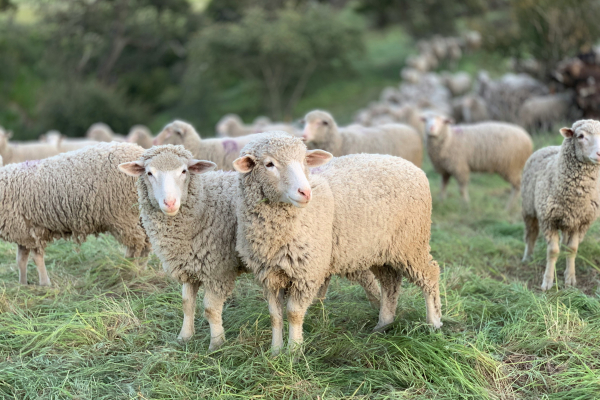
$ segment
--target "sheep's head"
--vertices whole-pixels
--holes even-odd
[[[131,143],[135,143],[143,147],[148,148],[152,146],[152,142],[153,140],[151,131],[147,127],[143,125],[134,125],[130,130],[127,136],[127,141]]]
[[[303,140],[307,142],[312,142],[321,143],[325,141],[330,134],[335,125],[335,121],[332,116],[332,115],[327,112],[318,110],[314,110],[307,114],[304,119],[304,123]]]
[[[111,128],[107,125],[103,123],[99,122],[92,125],[88,130],[85,136],[89,139],[101,142],[109,142],[113,140],[114,133]]]
[[[421,117],[421,121],[425,123],[425,132],[428,137],[438,137],[443,131],[446,126],[452,124],[452,120],[444,116],[438,115],[425,115]]]
[[[153,206],[160,209],[166,215],[173,216],[177,214],[181,206],[186,201],[191,175],[204,173],[215,169],[216,165],[212,162],[193,159],[191,154],[181,146],[164,145],[151,148],[142,154],[140,160],[119,164],[119,170],[130,176],[139,177],[146,186],[150,201]]]
[[[574,146],[576,158],[581,162],[591,164],[600,164],[600,122],[593,120],[581,120],[576,122],[575,122],[571,128],[564,128],[560,129],[561,135],[567,139],[570,139]]]
[[[164,127],[162,131],[157,135],[153,141],[153,145],[163,145],[167,144],[178,145],[184,145],[187,136],[195,134],[199,136],[192,125],[185,122],[179,120],[175,120]]]
[[[0,127],[0,150],[4,150],[8,145],[9,140],[12,138],[12,133],[11,131],[7,131]]]
[[[235,170],[242,174],[251,174],[246,176],[255,184],[259,185],[260,189],[270,203],[287,203],[299,208],[307,206],[312,196],[312,191],[308,178],[309,168],[316,167],[326,164],[333,156],[329,153],[322,150],[308,150],[301,139],[294,137],[287,133],[277,131],[263,134],[257,139],[252,141],[242,149],[240,158],[236,159],[233,163]]]
[[[216,128],[217,133],[219,136],[226,137],[232,136],[232,134],[235,130],[240,128],[243,126],[243,122],[240,117],[235,114],[227,114],[217,123]]]

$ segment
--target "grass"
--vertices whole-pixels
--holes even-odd
[[[443,328],[433,333],[425,324],[425,308],[421,292],[412,284],[404,284],[395,324],[386,334],[372,334],[378,313],[370,307],[361,289],[341,279],[333,280],[327,300],[310,307],[305,324],[306,345],[298,360],[287,354],[271,358],[269,316],[261,290],[248,275],[239,280],[233,296],[225,305],[224,320],[228,342],[216,353],[208,354],[209,328],[199,311],[196,320],[196,334],[186,346],[175,341],[182,322],[180,287],[164,276],[155,257],[146,271],[139,271],[122,257],[122,250],[110,236],[93,237],[80,246],[61,240],[48,247],[47,264],[54,287],[18,286],[14,245],[0,242],[0,398],[35,399],[194,399],[225,398],[314,399],[594,399],[600,394],[600,224],[594,225],[581,246],[577,262],[578,289],[562,289],[563,256],[558,261],[558,287],[544,294],[540,290],[546,247],[540,240],[533,263],[521,266],[523,225],[518,211],[504,212],[510,187],[496,176],[474,175],[470,186],[471,206],[461,204],[455,182],[451,183],[448,201],[438,202],[439,178],[426,163],[434,198],[432,252],[442,267]],[[535,137],[537,147],[560,142],[558,134]],[[35,268],[30,264],[29,283],[36,283]]]

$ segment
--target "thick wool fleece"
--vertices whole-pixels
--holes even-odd
[[[135,143],[145,149],[150,149],[153,145],[153,136],[150,130],[146,126],[142,125],[134,125],[131,129],[127,137],[127,141],[131,143]]]
[[[15,143],[0,139],[0,154],[3,158],[5,164],[22,163],[20,162],[40,160],[60,154],[61,152],[56,144],[40,143]]]
[[[436,311],[441,317],[441,307],[439,295],[439,267],[430,255],[431,199],[429,184],[424,172],[401,158],[383,155],[360,154],[336,158],[326,165],[312,172],[327,180],[335,198],[335,212],[333,234],[332,273],[342,273],[379,267],[390,266],[422,288],[424,292],[433,295]]]
[[[28,249],[43,249],[47,243],[59,238],[72,238],[81,243],[88,235],[108,232],[114,235],[120,243],[130,248],[132,254],[138,257],[149,250],[149,244],[145,233],[140,224],[139,213],[135,205],[137,201],[134,178],[128,177],[118,171],[117,167],[120,163],[138,158],[144,150],[134,144],[102,144],[38,161],[29,161],[4,167],[0,171],[0,238],[15,243]]]
[[[191,125],[181,121],[175,121],[165,127],[161,133],[156,137],[155,144],[160,145],[167,144],[178,145],[182,145],[191,152],[196,159],[212,161],[217,164],[217,169],[228,171],[233,171],[233,161],[238,158],[240,150],[248,143],[256,137],[256,135],[250,135],[232,138],[212,139],[201,139],[201,137]]]
[[[422,138],[416,130],[408,125],[398,124],[386,124],[375,127],[359,127],[355,125],[345,128],[339,128],[331,115],[324,111],[315,110],[307,114],[304,121],[308,124],[326,121],[325,131],[321,134],[317,134],[309,144],[311,148],[320,149],[330,152],[336,157],[352,154],[362,153],[377,154],[386,154],[401,157],[420,167],[423,159],[423,149]]]
[[[512,185],[513,189],[518,191],[520,187],[522,169],[531,153],[533,146],[531,138],[526,131],[515,125],[496,122],[485,122],[471,125],[445,125],[437,136],[427,136],[427,152],[437,172],[446,177],[453,176],[462,185],[467,185],[469,178],[470,172],[478,172],[497,173]]]

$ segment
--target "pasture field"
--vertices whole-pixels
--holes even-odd
[[[404,282],[395,324],[385,333],[370,333],[377,321],[377,311],[371,308],[361,288],[341,279],[333,279],[327,299],[310,307],[305,323],[305,345],[297,357],[285,353],[273,359],[270,355],[270,320],[261,290],[249,275],[240,279],[232,298],[226,304],[223,316],[228,341],[220,351],[208,354],[209,328],[198,307],[195,336],[186,346],[175,341],[182,322],[180,285],[166,279],[155,256],[146,271],[140,271],[122,257],[123,251],[110,235],[92,238],[80,246],[61,240],[47,248],[47,264],[53,288],[17,285],[16,245],[0,242],[0,399],[209,399],[213,398],[292,399],[587,399],[600,398],[600,223],[595,224],[580,247],[577,262],[578,289],[563,289],[564,256],[557,262],[558,286],[543,294],[540,288],[545,259],[545,243],[540,238],[533,263],[521,266],[523,226],[518,207],[508,213],[504,208],[510,189],[498,176],[474,175],[470,186],[471,206],[461,204],[456,183],[452,181],[447,202],[439,203],[439,176],[425,163],[434,198],[432,253],[443,269],[441,287],[444,327],[434,333],[425,323],[425,304],[418,288]],[[558,132],[535,137],[536,147],[562,142]],[[37,283],[37,272],[30,261],[29,283]]]

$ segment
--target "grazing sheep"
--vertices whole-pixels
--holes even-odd
[[[150,149],[153,145],[153,136],[150,130],[146,126],[142,125],[134,125],[130,130],[127,136],[127,142],[134,143],[140,146],[145,149]]]
[[[522,213],[525,224],[525,241],[526,245],[523,262],[528,261],[533,253],[536,240],[541,229],[547,244],[547,262],[541,290],[549,290],[553,285],[555,265],[559,254],[559,230],[562,234],[562,242],[568,249],[565,274],[565,286],[572,286],[576,285],[575,270],[575,260],[578,247],[591,224],[595,221],[599,214],[600,194],[600,184],[598,177],[600,170],[600,122],[592,120],[581,120],[574,123],[572,127],[559,130],[565,139],[561,146],[546,147],[535,152],[530,158],[524,168],[522,184],[523,207]]]
[[[441,305],[439,297],[439,267],[430,255],[431,198],[428,181],[423,171],[403,159],[391,156],[362,154],[336,158],[329,165],[321,166],[329,161],[333,155],[321,150],[308,151],[302,141],[281,132],[268,132],[243,148],[239,159],[234,162],[240,180],[237,204],[238,230],[236,248],[247,266],[265,287],[273,329],[272,351],[277,354],[283,346],[283,292],[288,294],[287,313],[289,324],[289,347],[302,342],[302,327],[305,311],[328,275],[370,270],[380,279],[382,296],[379,321],[375,329],[381,329],[393,323],[402,275],[422,287],[426,299],[427,321],[435,327],[441,326]],[[308,168],[314,168],[311,175]]]
[[[56,155],[60,153],[58,146],[56,144],[46,143],[21,143],[9,142],[9,140],[12,136],[12,132],[7,132],[2,128],[0,126],[0,156],[2,156],[5,164],[10,164],[44,159]]]
[[[236,279],[241,273],[249,272],[240,261],[235,250],[237,222],[234,203],[237,195],[238,178],[236,174],[220,171],[209,172],[216,166],[212,162],[195,160],[183,146],[164,145],[151,148],[143,153],[137,160],[119,165],[119,169],[126,174],[137,177],[138,199],[143,224],[155,252],[161,261],[166,272],[183,285],[182,291],[184,318],[179,340],[188,341],[194,333],[194,316],[197,293],[200,285],[205,285],[204,312],[210,326],[211,337],[209,350],[216,350],[225,340],[221,314],[224,303],[233,291]],[[347,277],[363,285],[372,304],[378,304],[378,290],[373,275],[362,272]],[[325,296],[327,285],[323,285],[320,291],[321,297]]]
[[[567,93],[533,97],[524,102],[521,108],[519,116],[520,125],[528,129],[550,130],[556,124],[564,121],[568,119],[572,113],[573,103],[571,94]]]
[[[4,167],[0,171],[0,221],[0,239],[18,244],[17,264],[19,269],[19,282],[27,285],[27,260],[31,249],[38,271],[40,285],[50,285],[44,262],[44,250],[47,244],[55,239],[70,238],[80,243],[89,235],[107,232],[113,234],[119,242],[127,247],[126,257],[142,257],[138,261],[143,264],[150,248],[146,235],[140,224],[139,213],[135,206],[137,199],[134,179],[126,177],[115,170],[118,164],[140,156],[144,150],[134,144],[101,144],[38,161],[29,161]]]
[[[478,172],[497,173],[513,186],[507,208],[510,208],[520,189],[522,169],[531,153],[533,146],[532,141],[528,133],[520,127],[511,124],[496,122],[491,122],[468,125],[452,125],[450,120],[442,116],[429,116],[424,118],[426,123],[427,145],[427,152],[437,172],[442,175],[441,198],[445,199],[447,183],[452,175],[458,182],[463,200],[469,202],[468,187],[470,172]]]
[[[389,124],[371,128],[364,127],[360,129],[339,128],[331,115],[324,111],[316,110],[308,113],[305,118],[304,139],[310,146],[328,151],[337,157],[344,155],[358,153],[387,154],[398,156],[410,161],[420,168],[423,155],[423,145],[420,135],[410,126],[399,124]]]
[[[154,141],[155,145],[171,144],[176,145],[182,145],[194,155],[198,159],[207,160],[213,162],[217,165],[217,169],[227,170],[233,170],[232,162],[239,156],[239,152],[241,148],[257,136],[251,135],[228,138],[202,139],[191,124],[177,120],[166,126],[156,137]]]

